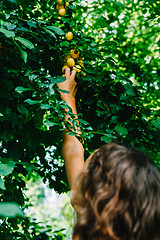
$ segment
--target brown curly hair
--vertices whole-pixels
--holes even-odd
[[[77,205],[77,213],[78,217],[75,226],[72,240],[160,240],[160,172],[151,160],[139,151],[132,149],[127,149],[126,147],[113,143],[109,143],[94,152],[89,158],[83,170],[77,180],[78,182],[79,188],[72,200],[73,205]]]

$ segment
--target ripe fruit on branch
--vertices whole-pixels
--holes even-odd
[[[62,5],[57,4],[56,9],[58,12],[60,9],[64,9],[64,6]]]
[[[62,7],[59,11],[59,15],[62,16],[64,16],[66,14],[66,10],[63,8]]]
[[[75,64],[75,60],[73,58],[69,58],[67,61],[67,64],[69,67],[73,67]]]
[[[69,7],[69,2],[65,2],[65,7]]]
[[[81,72],[81,66],[80,65],[76,65],[73,67],[73,71],[74,70],[77,72]]]
[[[69,32],[65,34],[67,40],[69,41],[73,39],[73,33],[71,32]]]
[[[70,52],[71,57],[75,59],[78,58],[80,53],[75,51],[73,48]]]
[[[62,0],[57,0],[57,3],[60,5],[62,5]]]
[[[65,9],[65,8],[69,7],[69,2],[65,1],[67,2],[65,2],[61,0],[57,0],[58,5],[57,3],[56,8],[56,10],[59,11],[61,9]],[[64,16],[65,14],[63,11],[61,15],[61,11],[60,14],[59,12],[60,16]]]

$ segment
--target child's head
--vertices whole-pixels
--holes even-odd
[[[156,240],[160,239],[160,173],[154,163],[142,153],[110,142],[94,152],[89,158],[84,169],[77,180],[79,185],[79,189],[71,201],[77,204],[78,219],[74,231],[73,239],[80,240]]]

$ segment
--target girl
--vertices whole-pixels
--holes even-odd
[[[65,165],[69,184],[71,191],[71,202],[77,214],[77,220],[73,234],[73,240],[160,240],[160,172],[151,160],[139,151],[133,149],[129,149],[123,146],[113,143],[107,144],[98,149],[84,162],[84,150],[82,145],[76,137],[68,135],[65,130],[62,152],[65,161]],[[75,98],[77,87],[75,80],[76,72],[74,69],[71,73],[69,68],[65,68],[66,80],[62,83],[58,84],[59,88],[70,92],[70,94],[60,92],[62,99],[71,107],[74,114],[77,114]]]

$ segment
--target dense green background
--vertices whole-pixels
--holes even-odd
[[[64,17],[60,17],[56,10],[56,0],[1,0],[0,5],[0,72],[1,76],[0,85],[0,176],[0,192],[1,196],[0,211],[2,222],[0,227],[2,240],[17,239],[64,239],[63,234],[54,232],[54,237],[48,237],[46,233],[41,233],[42,229],[28,218],[23,218],[23,210],[27,208],[27,199],[24,192],[28,180],[40,176],[44,182],[48,182],[49,188],[53,188],[59,193],[68,191],[68,187],[61,152],[63,129],[64,124],[69,128],[69,123],[64,122],[64,109],[67,105],[61,100],[55,83],[65,80],[61,75],[61,69],[64,64],[64,57],[73,48],[78,49],[84,59],[85,68],[83,70],[87,75],[79,74],[76,79],[79,89],[77,96],[77,104],[79,115],[79,120],[85,141],[86,157],[96,148],[112,140],[121,143],[134,146],[148,154],[160,167],[160,93],[159,89],[160,79],[159,45],[160,41],[159,29],[160,17],[160,1],[113,0],[81,1],[70,1],[70,7]],[[71,30],[74,34],[73,41],[67,41],[64,34]],[[77,122],[73,119],[74,127]]]

